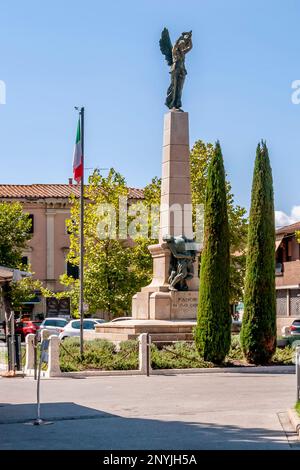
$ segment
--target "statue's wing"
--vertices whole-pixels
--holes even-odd
[[[162,32],[160,42],[159,40],[160,49],[166,60],[169,66],[173,65],[172,48],[172,44],[170,39],[169,32],[167,28],[164,28]]]

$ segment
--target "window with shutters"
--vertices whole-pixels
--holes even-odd
[[[285,289],[281,289],[276,291],[276,312],[278,317],[286,317],[287,315],[287,292]]]
[[[298,289],[291,289],[290,292],[290,316],[296,317],[300,317],[300,290]]]

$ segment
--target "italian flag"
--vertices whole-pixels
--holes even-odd
[[[80,119],[79,117],[78,123],[77,130],[75,148],[74,146],[73,165],[73,177],[78,184],[81,180],[83,176],[83,160],[82,149],[81,130]]]

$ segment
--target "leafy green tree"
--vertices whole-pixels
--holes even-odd
[[[148,271],[143,271],[143,266],[148,263],[148,255],[145,249],[141,250],[141,245],[134,246],[132,242],[126,238],[128,224],[132,221],[133,217],[127,217],[127,210],[126,199],[128,194],[125,179],[112,168],[107,177],[103,177],[96,170],[90,178],[85,190],[85,220],[84,229],[85,243],[84,266],[84,298],[89,308],[89,313],[94,313],[98,311],[107,312],[110,317],[118,316],[131,311],[132,296],[148,281]],[[75,266],[79,266],[79,202],[74,196],[72,199],[71,216],[67,224],[70,235],[70,250],[68,256],[68,261]],[[61,282],[68,288],[67,292],[71,299],[71,305],[74,313],[78,312],[79,282],[66,274],[61,277]],[[120,231],[125,229],[125,238],[119,237]],[[125,202],[123,206],[119,205],[121,197]]]
[[[257,148],[253,177],[248,239],[244,305],[244,313],[241,334],[241,343],[245,356],[249,362],[257,364],[269,363],[276,349],[276,317],[275,294],[275,258],[274,254],[275,238],[274,202],[272,172],[266,142],[261,142]]]
[[[197,324],[195,332],[195,339],[197,348],[200,354],[205,360],[217,363],[222,363],[230,348],[231,326],[231,319],[229,299],[229,282],[230,266],[229,243],[229,229],[227,211],[226,189],[225,176],[222,153],[219,142],[217,142],[208,167],[205,203],[204,236],[204,246],[201,261],[200,282],[198,312]]]
[[[9,203],[11,202],[0,202],[0,265],[12,268],[20,268],[22,264],[22,252],[26,246],[27,242],[31,237],[30,231],[31,221],[28,214],[23,212],[23,209],[21,204],[17,202]]]
[[[136,238],[133,247],[133,257],[135,269],[143,276],[143,285],[146,285],[151,282],[152,274],[153,271],[152,266],[153,263],[152,258],[147,246],[158,243],[159,217],[160,196],[161,190],[161,178],[154,177],[151,182],[144,189],[144,198],[143,203],[146,207],[148,211],[148,221],[147,236],[141,236]]]
[[[0,202],[0,265],[6,267],[30,271],[30,267],[22,264],[22,253],[31,237],[30,230],[32,222],[28,213],[24,213],[22,205],[18,202]],[[12,282],[3,286],[1,294],[2,300],[5,306],[6,314],[12,309],[16,311],[22,310],[22,303],[30,301],[35,297],[35,291],[41,289],[41,283],[31,277],[27,277],[16,282]]]
[[[246,215],[246,209],[234,203],[234,197],[231,186],[227,179],[226,184],[227,208],[229,225],[230,247],[230,301],[232,304],[239,301],[243,298],[243,291],[246,260],[246,252],[248,223]],[[201,139],[195,142],[190,155],[191,175],[191,183],[194,224],[196,219],[196,211],[197,205],[205,203],[205,198],[208,176],[208,170],[214,154],[214,146],[210,143],[205,144]]]

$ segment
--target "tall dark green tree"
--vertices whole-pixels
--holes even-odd
[[[209,165],[206,190],[205,203],[204,238],[204,245],[201,260],[199,299],[197,324],[195,334],[196,346],[201,356],[206,360],[216,363],[221,363],[229,351],[231,332],[231,319],[229,299],[229,281],[230,265],[229,242],[229,232],[227,208],[225,175],[221,148],[219,142],[217,142]]]
[[[250,215],[249,223],[244,304],[244,314],[241,333],[241,343],[246,359],[250,362],[256,364],[268,363],[275,351],[276,343],[276,317],[275,294],[275,258],[274,254],[275,238],[274,203],[272,174],[266,142],[261,142],[257,147],[253,178]]]

